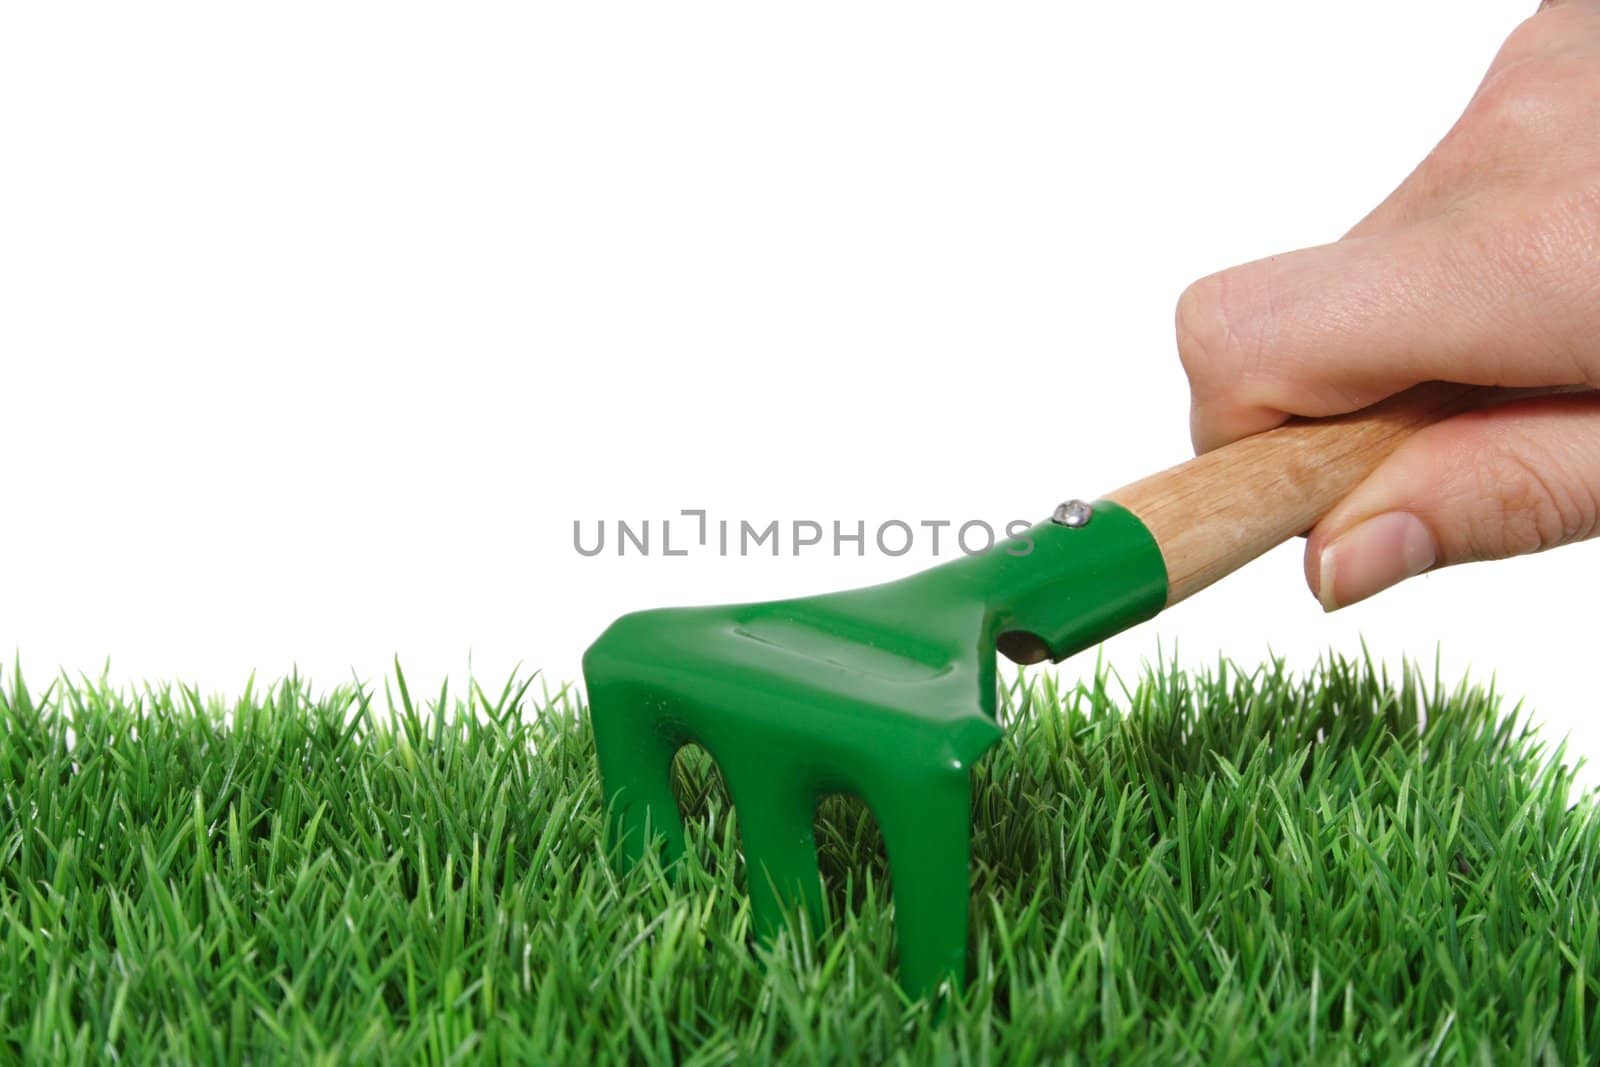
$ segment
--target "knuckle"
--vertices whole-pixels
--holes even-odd
[[[1179,357],[1194,393],[1209,393],[1225,387],[1239,378],[1240,364],[1238,338],[1230,311],[1228,271],[1205,277],[1188,286],[1180,296],[1176,310],[1175,321]]]
[[[1525,61],[1508,67],[1487,79],[1469,106],[1462,121],[1485,144],[1498,142],[1520,147],[1531,137],[1536,137],[1554,126],[1562,104],[1547,92],[1536,63]]]
[[[1525,157],[1530,149],[1561,150],[1569,145],[1573,122],[1584,118],[1582,112],[1589,110],[1597,77],[1591,65],[1580,58],[1550,52],[1546,27],[1536,19],[1524,23],[1508,40],[1499,62],[1479,87],[1457,125],[1474,146],[1486,151],[1496,147],[1514,157]]]
[[[1564,475],[1562,460],[1524,438],[1496,443],[1481,450],[1475,465],[1479,473],[1480,499],[1485,501],[1470,528],[1476,554],[1484,558],[1530,554],[1589,537],[1596,531],[1600,507],[1593,495]]]

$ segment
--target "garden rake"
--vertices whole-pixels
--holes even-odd
[[[822,898],[813,823],[817,804],[825,794],[849,793],[864,800],[880,826],[887,849],[901,982],[915,996],[965,979],[969,884],[970,769],[997,739],[997,650],[1020,664],[1060,660],[1159,613],[1311,526],[1415,430],[1509,393],[1429,383],[1351,416],[1292,422],[1213,451],[1088,503],[1070,500],[1028,531],[989,549],[880,586],[776,602],[642,611],[619,618],[587,651],[583,664],[613,845],[624,868],[655,846],[671,861],[684,849],[684,828],[670,782],[674,755],[689,741],[705,747],[723,775],[735,806],[756,931],[769,937],[792,911],[820,918]]]

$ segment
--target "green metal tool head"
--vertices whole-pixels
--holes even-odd
[[[707,749],[724,776],[736,806],[757,930],[770,935],[793,907],[820,914],[821,892],[812,822],[820,796],[842,792],[863,798],[883,831],[890,863],[902,984],[917,995],[964,977],[969,886],[970,767],[997,739],[997,648],[1019,662],[1058,660],[1159,612],[1166,597],[1166,573],[1157,544],[1135,516],[1113,503],[1058,508],[1057,517],[993,548],[888,584],[828,595],[765,603],[655,610],[630,614],[616,621],[584,655],[584,672],[617,855],[626,867],[652,847],[663,846],[670,860],[683,852],[683,826],[670,785],[672,759],[691,740]]]

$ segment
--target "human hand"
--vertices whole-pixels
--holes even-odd
[[[1344,237],[1332,244],[1271,257],[1202,278],[1183,293],[1177,309],[1178,348],[1191,388],[1191,431],[1198,452],[1274,426],[1293,415],[1324,416],[1355,410],[1423,381],[1436,380],[1509,387],[1600,386],[1600,0],[1559,0],[1545,5],[1509,36],[1458,122],[1401,186]],[[1345,606],[1431,568],[1538,551],[1600,534],[1600,392],[1524,400],[1447,419],[1411,437],[1310,532],[1305,559],[1307,582],[1327,610]]]

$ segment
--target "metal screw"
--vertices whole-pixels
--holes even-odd
[[[1088,524],[1093,516],[1093,509],[1091,505],[1079,499],[1073,499],[1062,503],[1055,508],[1052,517],[1054,523],[1071,528],[1080,528]]]

